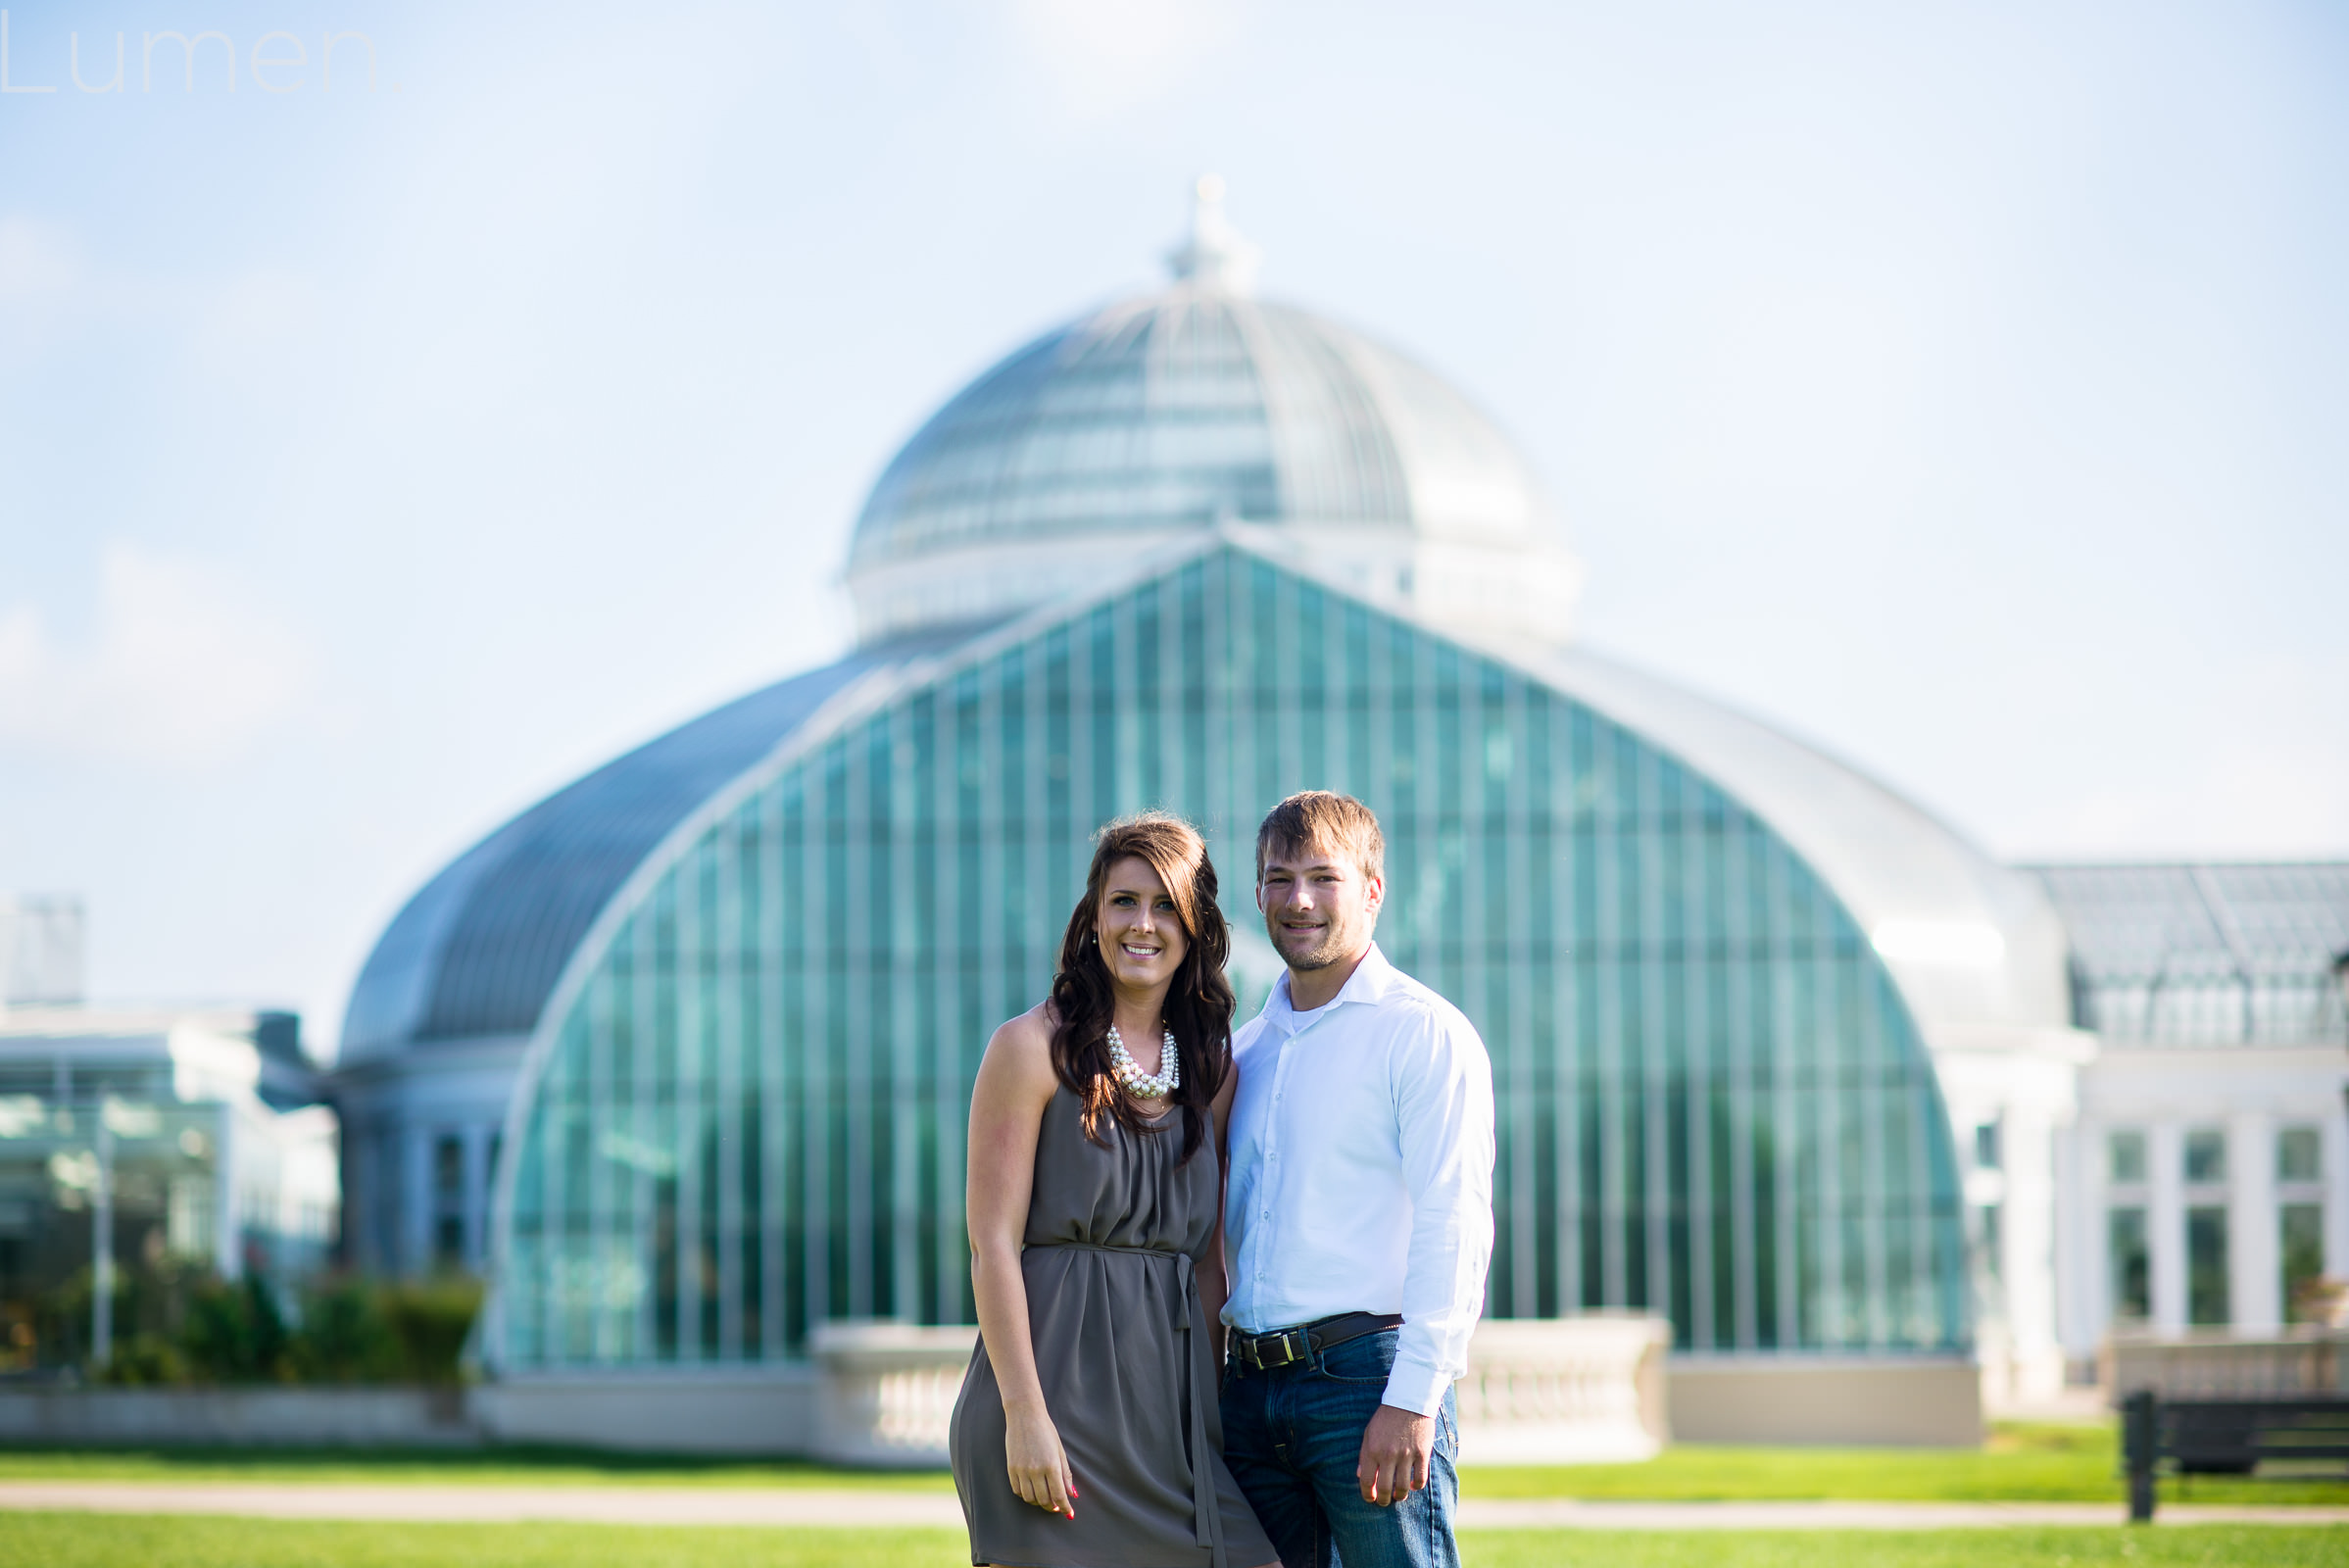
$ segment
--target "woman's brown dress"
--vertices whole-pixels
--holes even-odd
[[[1077,1490],[1073,1520],[1023,1501],[1010,1490],[1005,1467],[1005,1419],[999,1388],[983,1340],[974,1354],[952,1419],[951,1463],[969,1531],[972,1562],[1031,1568],[1255,1568],[1278,1557],[1222,1460],[1217,1376],[1193,1266],[1212,1243],[1221,1200],[1218,1156],[1212,1137],[1182,1165],[1180,1112],[1168,1111],[1153,1134],[1134,1134],[1103,1118],[1104,1148],[1085,1137],[1077,1096],[1058,1087],[1042,1122],[1022,1259],[1032,1341],[1046,1406],[1064,1446]]]

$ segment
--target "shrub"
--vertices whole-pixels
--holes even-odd
[[[461,1355],[481,1303],[482,1290],[478,1282],[455,1276],[424,1282],[409,1282],[380,1287],[383,1310],[401,1347],[407,1378],[430,1385],[453,1385],[461,1381]]]
[[[216,1382],[289,1381],[294,1369],[288,1357],[290,1335],[271,1292],[259,1274],[249,1274],[238,1284],[209,1280],[192,1291],[180,1342],[192,1369],[201,1380]]]
[[[305,1294],[301,1326],[291,1344],[291,1360],[296,1377],[305,1382],[342,1384],[398,1382],[406,1368],[400,1342],[381,1309],[379,1288],[351,1276],[321,1281]]]
[[[462,1354],[481,1302],[481,1286],[471,1280],[454,1277],[422,1282],[380,1282],[346,1276],[318,1280],[303,1294],[298,1323],[288,1324],[273,1289],[257,1273],[231,1283],[207,1274],[173,1279],[156,1300],[156,1309],[131,1315],[132,1293],[117,1290],[119,1335],[110,1361],[89,1370],[96,1381],[119,1386],[267,1383],[455,1385],[462,1381]],[[58,1333],[78,1347],[87,1323],[91,1298],[85,1271],[76,1288],[61,1292],[49,1305]],[[149,1320],[177,1324],[176,1332],[137,1326]]]
[[[188,1363],[177,1348],[159,1336],[147,1332],[134,1335],[127,1344],[118,1347],[112,1358],[98,1370],[98,1380],[108,1385],[129,1387],[168,1386],[183,1385],[191,1379]]]

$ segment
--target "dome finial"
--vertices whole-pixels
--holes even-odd
[[[1245,294],[1250,291],[1260,252],[1233,229],[1224,214],[1225,181],[1218,173],[1202,173],[1195,182],[1192,232],[1186,241],[1167,254],[1168,265],[1177,279],[1201,290]]]

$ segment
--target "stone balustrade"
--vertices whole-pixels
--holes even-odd
[[[1487,1321],[1471,1344],[1470,1370],[1457,1387],[1464,1458],[1481,1463],[1626,1462],[1652,1457],[1668,1441],[1663,1376],[1671,1330],[1661,1318],[1625,1314],[1538,1321]],[[836,1322],[821,1326],[810,1339],[810,1353],[823,1378],[816,1452],[835,1463],[916,1468],[944,1463],[951,1412],[975,1342],[974,1330],[868,1322]]]
[[[966,1327],[925,1327],[890,1322],[849,1322],[820,1324],[809,1337],[809,1352],[822,1377],[815,1444],[816,1456],[836,1463],[887,1468],[935,1468],[946,1463],[951,1415],[977,1340],[977,1330]]]
[[[1628,1313],[1542,1320],[1487,1320],[1480,1324],[1471,1342],[1469,1370],[1456,1387],[1464,1462],[1491,1464],[1540,1464],[1639,1461],[1653,1457],[1669,1441],[1664,1368],[1671,1342],[1671,1326],[1663,1318]]]
[[[0,1439],[36,1443],[95,1442],[400,1445],[494,1442],[558,1443],[673,1452],[803,1454],[834,1463],[876,1468],[934,1468],[946,1463],[950,1417],[977,1338],[972,1328],[862,1321],[827,1323],[811,1334],[807,1362],[751,1368],[712,1363],[652,1371],[581,1368],[502,1379],[461,1390],[117,1390],[65,1388],[0,1392]],[[1667,1442],[1664,1365],[1671,1333],[1661,1318],[1605,1314],[1572,1319],[1483,1323],[1471,1344],[1470,1369],[1457,1388],[1464,1459],[1485,1464],[1626,1461],[1651,1457]]]

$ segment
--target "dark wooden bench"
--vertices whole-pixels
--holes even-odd
[[[2142,1390],[2124,1399],[2123,1455],[2129,1483],[2129,1520],[2148,1523],[2154,1516],[2156,1475],[2166,1461],[2176,1474],[2250,1476],[2271,1461],[2349,1460],[2349,1396],[2280,1396],[2258,1397],[2165,1399]],[[2282,1479],[2310,1479],[2308,1472],[2298,1471]]]

